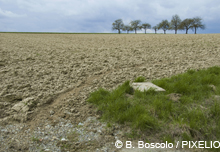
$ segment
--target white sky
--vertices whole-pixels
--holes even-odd
[[[203,18],[203,22],[206,26],[206,30],[199,30],[198,33],[220,33],[220,0],[186,0],[182,1],[178,0],[0,0],[0,31],[29,32],[100,32],[98,33],[107,32],[118,32],[111,30],[112,24],[116,19],[122,19],[125,24],[129,24],[130,21],[139,19],[144,23],[148,23],[154,26],[166,18],[169,22],[174,14],[178,14],[182,20],[186,18],[200,17]],[[152,30],[147,30],[148,33],[155,32]],[[166,33],[174,33],[174,31],[170,31]],[[178,33],[184,33],[184,31],[178,31]],[[190,29],[189,33],[194,33]],[[138,31],[138,33],[145,32],[143,31]]]

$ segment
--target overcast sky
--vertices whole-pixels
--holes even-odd
[[[116,19],[122,19],[125,24],[129,24],[130,21],[139,19],[144,23],[149,23],[154,26],[166,18],[169,22],[174,14],[178,14],[182,20],[186,18],[192,18],[198,16],[203,18],[203,22],[206,26],[206,30],[198,30],[197,33],[220,33],[220,0],[168,0],[0,0],[0,31],[29,32],[97,32],[101,33],[118,32],[111,30],[112,24]],[[153,30],[147,30],[148,34],[154,32]],[[174,31],[170,31],[166,33],[174,33]],[[190,29],[189,33],[194,33]],[[143,31],[138,31],[138,33],[145,32]],[[180,33],[185,33],[183,32],[177,31]]]

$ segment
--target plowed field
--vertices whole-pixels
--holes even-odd
[[[144,76],[148,80],[171,76],[176,74],[185,72],[188,69],[198,69],[210,67],[215,65],[220,66],[220,34],[204,34],[192,35],[180,34],[176,35],[170,34],[165,35],[161,34],[154,35],[154,34],[96,34],[27,34],[5,33],[0,33],[0,125],[18,122],[31,122],[34,124],[41,120],[46,119],[43,114],[49,113],[52,108],[55,112],[55,115],[71,120],[64,111],[75,107],[72,103],[79,104],[76,111],[79,112],[73,121],[79,122],[80,120],[84,120],[91,115],[95,115],[95,112],[89,112],[89,107],[79,108],[87,105],[86,100],[90,92],[100,87],[112,89],[127,80],[133,80],[139,76]],[[24,108],[16,109],[13,107],[24,99],[31,100]],[[70,112],[74,113],[74,109]]]

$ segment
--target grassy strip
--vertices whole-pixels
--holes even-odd
[[[196,71],[194,70],[189,70],[185,73],[167,78],[151,81],[155,84],[165,89],[167,92],[157,92],[151,89],[147,91],[143,92],[136,90],[134,91],[127,81],[113,91],[108,91],[101,88],[90,95],[88,102],[92,103],[97,105],[99,110],[103,111],[102,119],[111,122],[116,122],[122,124],[128,124],[135,130],[140,130],[142,134],[144,133],[149,134],[150,131],[153,134],[160,132],[160,138],[164,140],[169,140],[169,142],[173,142],[176,140],[184,140],[188,141],[192,140],[197,141],[211,141],[220,140],[220,99],[215,98],[216,95],[220,95],[220,67],[215,66],[210,68]],[[169,94],[174,93],[180,95],[180,99],[175,102],[169,98]],[[139,77],[134,82],[144,82],[143,77]]]

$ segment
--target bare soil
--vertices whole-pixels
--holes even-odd
[[[220,34],[179,35],[143,34],[123,34],[119,35],[113,34],[105,34],[101,35],[95,34],[22,34],[0,33],[0,126],[18,123],[25,123],[29,129],[33,129],[47,119],[54,125],[62,118],[69,120],[75,124],[84,121],[91,116],[100,117],[101,113],[95,109],[95,107],[87,103],[86,100],[90,93],[101,87],[108,89],[113,89],[127,80],[133,80],[139,76],[144,76],[148,81],[160,78],[167,77],[184,72],[189,69],[200,69],[210,67],[215,65],[220,66]],[[115,142],[115,139],[107,139],[101,142]],[[27,101],[21,108],[19,103],[26,99]],[[96,148],[103,145],[97,143],[92,146]],[[86,148],[86,144],[84,147],[79,148],[78,151]],[[94,150],[91,145],[90,150]]]

